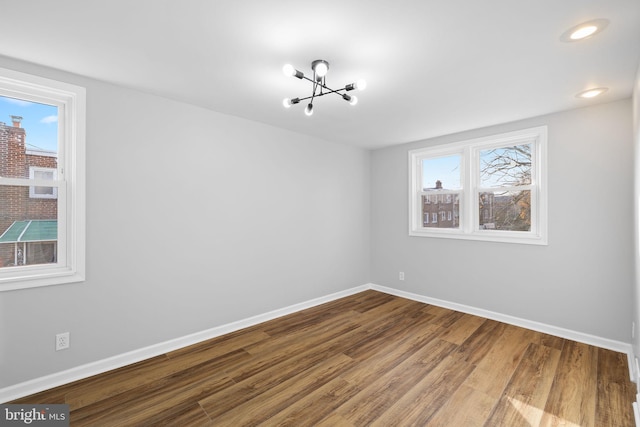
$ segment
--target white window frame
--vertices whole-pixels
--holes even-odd
[[[415,236],[475,240],[498,242],[541,245],[548,245],[547,180],[547,125],[497,135],[412,150],[408,151],[409,171],[409,236]],[[521,188],[531,190],[531,231],[514,231],[481,229],[479,225],[479,191],[485,190],[480,185],[480,151],[492,148],[515,146],[529,143],[532,145],[532,157],[531,184]],[[459,194],[459,228],[446,228],[424,227],[420,221],[422,205],[418,203],[423,195],[433,194],[433,191],[424,192],[422,180],[422,165],[424,159],[449,156],[461,155],[461,177],[462,189],[458,191],[439,191],[438,194]]]
[[[0,268],[0,291],[4,291],[85,281],[85,165],[86,91],[83,87],[11,70],[0,68],[0,95],[54,106],[58,107],[58,161],[54,181],[20,178],[12,178],[0,177],[0,185],[31,187],[36,186],[53,187],[57,190],[58,208],[58,219],[57,262],[50,264],[15,266]]]
[[[52,187],[53,189],[52,194],[46,194],[36,193],[37,186],[29,186],[29,197],[37,199],[57,199],[57,194],[58,190],[57,187]],[[35,177],[36,172],[53,172],[52,176],[54,181],[58,180],[57,179],[57,169],[53,168],[40,167],[36,166],[29,166],[29,178],[33,180]],[[52,186],[45,186],[49,188]]]

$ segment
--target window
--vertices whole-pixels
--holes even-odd
[[[30,166],[29,171],[29,178],[33,180],[37,180],[56,181],[56,169]],[[53,199],[57,198],[57,187],[30,186],[29,189],[29,198],[46,198]]]
[[[547,244],[547,210],[546,159],[547,127],[543,126],[489,137],[409,151],[410,170],[410,227],[409,234],[414,236],[434,237],[534,244]],[[442,216],[439,224],[424,224],[419,220],[423,215],[424,206],[419,202],[424,197],[438,196],[452,206],[446,217]]]
[[[85,257],[84,155],[85,151],[85,88],[0,68],[0,291],[84,281]]]

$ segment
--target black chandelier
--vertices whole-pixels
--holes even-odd
[[[285,75],[307,80],[313,84],[312,95],[302,98],[287,98],[283,100],[284,107],[288,108],[292,105],[297,104],[303,101],[310,99],[309,103],[305,109],[305,114],[310,117],[313,113],[313,103],[314,99],[331,93],[337,94],[352,105],[356,105],[358,101],[357,97],[346,93],[355,89],[362,90],[366,89],[366,82],[363,80],[359,80],[355,83],[351,83],[340,89],[335,90],[326,86],[326,77],[329,67],[329,63],[324,60],[314,60],[311,65],[313,72],[313,79],[309,78],[289,64],[284,65],[283,72]]]

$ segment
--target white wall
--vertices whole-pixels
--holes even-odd
[[[369,153],[131,90],[0,57],[0,66],[87,86],[87,281],[83,283],[0,293],[0,388],[7,386],[319,297],[369,282]],[[55,353],[54,334],[69,330],[71,349]]]
[[[409,292],[626,343],[630,342],[632,307],[631,299],[634,270],[633,241],[633,149],[630,99],[607,104],[549,115],[375,151],[372,155],[371,279],[373,283]],[[441,239],[408,236],[408,150],[441,143],[464,140],[548,124],[549,246],[540,246]],[[398,281],[398,271],[405,271],[406,281]]]

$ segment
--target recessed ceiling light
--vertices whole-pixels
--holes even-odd
[[[604,87],[600,87],[596,88],[593,88],[585,90],[576,94],[576,97],[589,99],[600,95],[608,91],[608,88]]]
[[[606,28],[609,23],[608,19],[596,19],[590,21],[584,22],[573,27],[564,32],[560,38],[563,42],[573,42],[583,40],[596,34],[602,31]]]
[[[573,40],[579,40],[585,38],[594,34],[598,29],[598,27],[594,25],[586,25],[588,26],[581,27],[576,30],[572,33],[571,33],[569,37]]]

